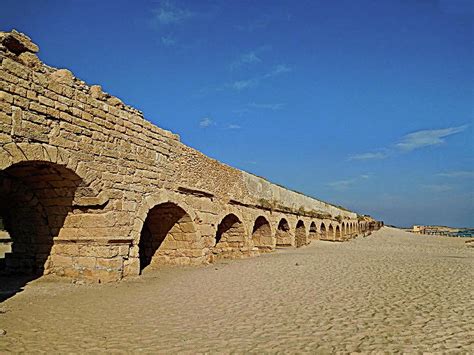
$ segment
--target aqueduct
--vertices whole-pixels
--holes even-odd
[[[0,272],[52,273],[76,279],[105,282],[118,280],[129,275],[137,275],[145,268],[163,264],[194,265],[208,263],[220,258],[242,258],[272,251],[279,247],[301,247],[315,239],[343,241],[379,228],[383,224],[370,218],[280,187],[264,179],[220,163],[181,143],[178,136],[146,121],[141,112],[124,104],[121,100],[106,93],[98,85],[88,86],[65,69],[56,69],[43,64],[37,57],[38,48],[26,35],[14,31],[0,33],[0,218],[11,239],[11,248],[0,261]]]

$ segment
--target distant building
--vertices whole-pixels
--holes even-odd
[[[474,236],[474,230],[467,228],[454,228],[443,226],[431,226],[413,225],[412,232],[416,234],[432,235],[436,235],[456,237],[470,237]]]

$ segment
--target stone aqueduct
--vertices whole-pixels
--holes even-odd
[[[141,112],[126,105],[120,100],[103,92],[99,86],[89,86],[64,69],[59,70],[43,64],[36,55],[38,48],[26,35],[14,31],[0,33],[0,215],[12,241],[12,249],[0,263],[2,272],[52,273],[72,278],[103,282],[115,281],[130,275],[137,275],[148,265],[172,264],[189,265],[208,263],[220,258],[236,258],[252,256],[271,251],[280,246],[303,246],[316,239],[343,241],[379,228],[383,223],[286,189],[255,176],[220,163],[181,143],[178,136],[153,125],[145,120]]]

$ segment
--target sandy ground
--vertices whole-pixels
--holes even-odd
[[[311,246],[299,249],[287,249],[259,257],[191,268],[168,268],[151,271],[138,278],[111,285],[76,285],[48,277],[31,282],[24,290],[0,304],[0,327],[8,333],[0,338],[0,351],[100,352],[107,351],[121,352],[202,353],[249,353],[288,352],[309,353],[386,351],[391,352],[439,351],[474,352],[474,249],[466,247],[464,240],[457,238],[419,236],[385,227],[369,237],[356,239],[346,243],[313,242]]]

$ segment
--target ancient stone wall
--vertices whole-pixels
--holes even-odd
[[[97,85],[89,86],[65,69],[56,69],[43,64],[36,55],[38,47],[25,35],[14,31],[0,34],[0,214],[13,241],[12,250],[0,264],[0,270],[53,273],[79,279],[111,281],[130,275],[138,275],[144,268],[165,264],[201,264],[225,257],[244,257],[274,250],[278,246],[304,246],[314,238],[342,241],[377,228],[377,222],[348,211],[283,188],[258,177],[220,163],[181,143],[178,136],[146,121],[141,112],[124,104],[121,100],[106,93]]]

